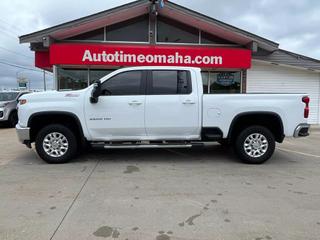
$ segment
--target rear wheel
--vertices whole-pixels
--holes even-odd
[[[235,151],[241,160],[246,163],[253,164],[259,164],[263,163],[269,159],[272,155],[275,149],[275,140],[272,132],[268,129],[262,126],[251,126],[241,131],[236,140],[234,145]]]
[[[15,127],[18,122],[18,116],[16,111],[13,111],[9,116],[8,122],[9,122],[10,127]]]
[[[47,126],[40,130],[38,134],[35,141],[36,150],[39,155],[42,159],[48,163],[54,163],[56,164],[61,163],[65,163],[72,159],[76,155],[77,149],[77,141],[75,136],[73,132],[68,128],[62,125],[58,124],[53,124]]]

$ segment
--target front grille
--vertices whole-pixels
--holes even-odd
[[[3,118],[3,111],[0,111],[0,118]]]

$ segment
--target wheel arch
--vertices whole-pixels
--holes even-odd
[[[14,109],[9,110],[7,117],[8,115],[8,120],[12,114],[17,113],[18,113],[17,109],[13,108]]]
[[[15,125],[18,121],[18,113],[17,109],[13,108],[15,109],[10,109],[8,113],[7,114],[7,121],[10,125],[11,127],[15,127]],[[16,119],[14,119],[16,121],[12,122],[11,122],[13,119],[12,118],[14,115],[15,114]]]
[[[70,112],[60,111],[45,111],[43,112],[39,112],[32,114],[29,118],[27,126],[30,127],[30,142],[34,142],[35,139],[37,134],[43,127],[48,125],[51,124],[60,124],[70,128],[75,133],[80,144],[84,144],[86,141],[83,130],[80,120],[76,114]]]
[[[285,138],[283,122],[279,114],[275,113],[276,112],[262,111],[251,111],[249,112],[244,112],[239,114],[234,117],[230,125],[228,136],[229,141],[233,141],[232,140],[238,132],[245,127],[248,127],[254,125],[258,125],[263,126],[269,129],[274,135],[276,141],[280,143],[283,142],[284,136]]]

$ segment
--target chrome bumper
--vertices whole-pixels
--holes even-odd
[[[26,127],[21,127],[18,123],[16,126],[16,131],[19,141],[24,144],[29,144],[30,142],[30,128]]]
[[[304,137],[309,136],[309,131],[310,125],[308,124],[302,123],[304,124],[299,124],[296,128],[294,132],[294,135],[292,135],[296,138],[300,137]]]

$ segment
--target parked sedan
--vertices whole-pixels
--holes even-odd
[[[0,92],[0,122],[8,122],[11,127],[13,127],[17,124],[18,120],[17,109],[16,109],[19,97],[23,95],[29,93],[27,92],[10,91],[6,92]]]

